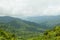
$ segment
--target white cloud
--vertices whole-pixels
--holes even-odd
[[[47,15],[60,15],[60,0],[0,0],[0,15],[4,15],[15,16],[34,16]]]

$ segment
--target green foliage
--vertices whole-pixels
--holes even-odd
[[[0,29],[4,29],[3,30],[16,35],[19,37],[19,40],[21,39],[22,40],[29,39],[27,38],[33,37],[38,35],[42,32],[44,31],[42,27],[39,26],[41,25],[33,22],[31,22],[27,21],[16,18],[10,17],[1,17],[0,20]],[[39,28],[39,29],[38,30],[38,28]],[[21,38],[20,39],[20,37],[21,37]]]
[[[31,38],[26,39],[29,40],[60,40],[60,26],[57,26],[53,29],[45,31],[42,35],[40,33],[40,36],[33,37]]]
[[[46,31],[42,37],[43,40],[60,40],[60,26],[56,26],[55,28],[50,30]]]
[[[44,23],[38,24],[33,22],[29,22],[29,21],[22,20],[17,18],[12,18],[12,17],[4,17],[0,19],[0,40],[60,40],[60,26],[57,26],[53,29],[51,27],[54,27],[56,23],[57,24],[58,23],[58,25],[59,25],[60,22],[60,20],[59,21],[54,21],[54,20],[52,21],[43,22]],[[51,29],[51,30],[47,30],[47,31],[45,31],[46,29]],[[48,26],[49,28],[47,28]],[[39,21],[40,21],[40,20]],[[54,26],[53,25],[54,25]],[[45,32],[44,31],[45,31]],[[44,32],[44,33],[43,33]]]
[[[0,40],[16,40],[17,36],[16,38],[15,35],[10,33],[3,30],[0,30]]]

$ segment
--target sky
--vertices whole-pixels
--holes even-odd
[[[4,15],[9,16],[18,16],[22,17],[33,16],[41,16],[48,15],[46,16],[56,15],[60,15],[60,0],[0,0],[0,16],[6,16]]]

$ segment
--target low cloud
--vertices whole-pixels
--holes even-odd
[[[0,15],[14,16],[22,16],[20,17],[25,16],[35,16],[48,15],[60,15],[60,0],[0,0]]]

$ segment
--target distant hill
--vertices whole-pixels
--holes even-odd
[[[60,16],[38,16],[36,17],[29,17],[25,19],[25,20],[37,23],[41,25],[43,28],[43,26],[48,27],[52,27],[58,25],[60,25]]]

